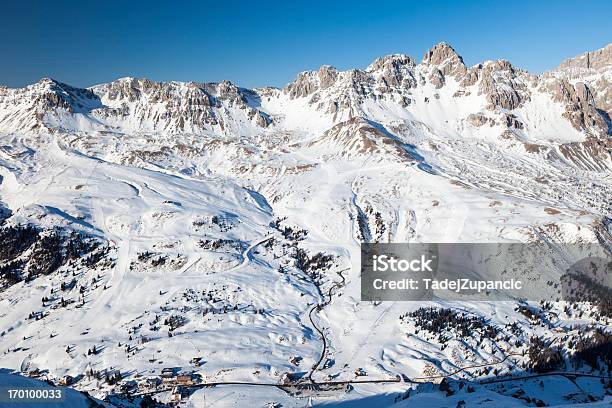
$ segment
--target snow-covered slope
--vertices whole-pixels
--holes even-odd
[[[498,329],[499,339],[455,338],[445,345],[404,318],[422,306],[403,302],[360,303],[359,242],[596,242],[611,248],[612,157],[605,80],[608,71],[587,63],[588,78],[579,81],[564,67],[541,76],[532,75],[501,59],[469,67],[449,45],[437,44],[418,62],[405,55],[391,55],[375,60],[367,69],[342,72],[328,66],[301,74],[284,88],[243,89],[232,84],[166,83],[127,78],[81,90],[48,78],[22,89],[0,89],[0,226],[7,243],[0,253],[0,340],[3,366],[28,372],[34,368],[48,371],[49,379],[83,375],[74,386],[102,399],[128,387],[131,393],[151,389],[145,384],[167,367],[199,372],[204,382],[278,383],[286,372],[307,381],[352,381],[360,368],[373,379],[415,378],[449,374],[464,366],[492,363],[499,375],[521,372],[535,364],[529,354],[531,337],[571,339],[609,327],[609,317],[592,307],[566,309],[563,303],[533,306],[546,323],[533,323],[517,305],[485,303],[430,305],[460,309]],[[214,400],[214,406],[252,401],[303,407],[305,397],[316,403],[402,404],[410,383],[352,384],[353,390],[302,390],[299,398],[267,386],[200,389],[188,399],[195,406]],[[604,391],[590,384],[583,393],[555,384],[574,402],[601,398]],[[495,396],[524,406],[527,400],[483,385],[470,402]],[[474,383],[492,374],[476,368],[453,376]],[[561,402],[529,385],[522,392],[554,405]],[[421,400],[447,398],[421,386]],[[103,378],[121,372],[119,385]],[[323,335],[325,340],[325,359],[319,363]]]

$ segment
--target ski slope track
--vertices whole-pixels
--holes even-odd
[[[612,133],[610,95],[612,45],[569,60],[538,77],[500,59],[468,67],[452,47],[441,42],[430,49],[420,62],[399,53],[379,58],[365,69],[341,71],[329,66],[302,73],[284,88],[244,89],[232,83],[159,82],[129,77],[83,89],[46,78],[22,89],[0,88],[0,231],[4,240],[0,255],[0,380],[28,385],[34,373],[56,384],[67,375],[75,378],[68,397],[75,407],[92,402],[112,406],[138,406],[145,396],[167,404],[173,396],[174,383],[159,383],[163,368],[195,375],[181,406],[365,406],[395,407],[464,406],[605,406],[610,400],[609,372],[602,366],[571,366],[579,349],[568,346],[582,338],[611,342],[610,317],[593,304],[568,305],[561,301],[523,306],[510,302],[360,302],[360,242],[541,242],[558,252],[560,243],[612,245]],[[485,337],[484,330],[432,332],[416,325],[413,313],[424,307],[451,309],[495,329],[496,338]],[[535,370],[534,339],[559,352],[566,365],[543,372]]]

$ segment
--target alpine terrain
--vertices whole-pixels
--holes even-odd
[[[612,251],[612,45],[569,59],[545,74],[533,75],[501,59],[468,67],[451,45],[436,44],[418,61],[406,55],[389,55],[375,60],[364,70],[340,71],[330,66],[303,73],[283,88],[244,89],[232,83],[159,82],[129,77],[83,89],[47,78],[21,89],[0,88],[0,351],[3,383],[45,381],[71,387],[66,398],[77,406],[206,406],[301,407],[305,406],[432,407],[608,406],[612,389],[612,310],[609,293],[594,302],[573,303],[552,299],[548,302],[361,302],[360,297],[360,242],[488,243],[539,242],[558,252],[560,243],[596,243]]]

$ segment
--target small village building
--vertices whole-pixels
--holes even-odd
[[[354,372],[355,376],[366,376],[367,374],[367,372],[362,368],[356,368]]]
[[[35,378],[36,378],[40,377],[42,374],[38,368],[35,368],[31,370],[26,374],[30,377]]]
[[[194,385],[194,380],[192,374],[181,374],[176,376],[176,384],[179,386],[190,386]]]
[[[161,377],[164,378],[173,378],[175,375],[175,369],[173,368],[163,368],[161,372]]]
[[[119,388],[122,393],[128,393],[133,391],[137,389],[137,384],[135,381],[131,380],[122,384],[121,385]]]
[[[153,389],[156,389],[161,383],[162,382],[160,378],[158,377],[147,377],[144,382],[146,387]]]
[[[298,373],[286,372],[281,376],[280,380],[281,384],[286,385],[290,385],[295,383],[299,381],[304,373]]]
[[[188,392],[185,388],[178,386],[177,386],[172,389],[170,396],[170,402],[180,402],[188,397]]]
[[[200,367],[202,363],[202,361],[201,363],[202,357],[193,357],[190,361],[190,363],[194,365],[196,367]]]
[[[73,377],[69,375],[64,375],[66,376],[61,377],[59,381],[59,384],[62,386],[69,386],[73,384],[74,380],[74,378]]]

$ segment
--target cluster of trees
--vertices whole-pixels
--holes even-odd
[[[564,337],[563,342],[556,345],[552,342],[535,336],[531,338],[529,344],[527,368],[538,373],[557,370],[566,369],[568,364],[576,368],[586,365],[593,369],[607,372],[608,374],[612,372],[612,334],[601,328],[596,328],[589,330],[577,330],[579,332],[570,338]]]
[[[149,251],[142,252],[144,253],[139,253],[137,258],[139,262],[143,263],[148,262],[154,267],[163,266],[167,260],[167,256],[159,255]]]
[[[0,246],[0,262],[4,263],[0,268],[0,277],[4,282],[4,286],[10,286],[23,280],[22,273],[26,265],[25,261],[17,259],[24,252],[34,244],[39,239],[39,233],[37,229],[30,225],[18,225],[16,226],[8,226],[0,229],[0,242],[2,242],[2,246]]]
[[[541,373],[566,367],[561,352],[558,347],[551,346],[550,344],[540,337],[532,337],[530,340],[528,352],[529,361],[528,366],[533,372]]]
[[[204,240],[200,240],[198,243],[201,248],[207,250],[217,250],[224,247],[228,247],[232,248],[236,250],[242,250],[242,245],[238,242],[232,240],[226,239],[218,239],[212,240],[206,239]]]
[[[530,320],[537,320],[541,319],[541,315],[540,315],[539,311],[526,305],[519,305],[519,306],[515,308],[515,311],[519,312]]]
[[[5,286],[10,286],[19,282],[22,280],[22,272],[25,265],[25,262],[21,260],[14,260],[0,266],[0,278],[5,279]]]
[[[0,226],[2,226],[6,220],[6,219],[10,218],[12,214],[11,210],[7,208],[0,202]]]
[[[109,385],[113,385],[121,381],[123,377],[119,370],[114,370],[112,373],[107,370],[95,370],[90,368],[86,370],[85,375],[88,379],[92,379],[103,380]]]
[[[499,329],[489,324],[483,317],[470,315],[447,308],[423,307],[399,317],[402,322],[409,319],[414,323],[417,328],[422,329],[434,334],[438,334],[440,343],[445,344],[450,338],[457,337],[475,337],[476,334],[480,334],[480,338],[495,339],[499,333]]]
[[[601,327],[594,330],[580,335],[578,340],[572,344],[575,351],[574,358],[577,364],[585,363],[593,368],[606,370],[608,373],[612,372],[612,334],[603,330]]]
[[[35,243],[31,253],[28,271],[28,280],[36,278],[39,275],[46,275],[51,273],[58,269],[63,264],[65,260],[63,249],[63,240],[58,230],[54,230],[48,234],[41,236],[39,240]]]
[[[99,265],[101,261],[104,261],[104,267],[110,268],[114,266],[114,262],[109,260],[107,257],[110,251],[109,247],[105,245],[104,247],[100,248],[97,246],[93,247],[91,252],[83,258],[83,264],[87,267],[91,268]]]
[[[79,232],[73,231],[70,235],[66,245],[66,255],[68,259],[73,260],[81,258],[83,255],[91,253],[101,245],[99,241],[88,238]]]
[[[169,330],[172,331],[186,324],[187,323],[187,319],[183,316],[179,315],[171,315],[171,316],[165,319],[163,324],[167,326],[169,326]]]
[[[14,259],[19,256],[35,242],[39,239],[39,233],[37,229],[30,225],[18,225],[16,226],[8,226],[0,229],[0,242],[2,242],[2,246],[0,246],[0,261],[9,261]]]
[[[88,267],[93,267],[109,253],[107,247],[103,250],[97,250],[101,243],[78,232],[73,232],[67,237],[63,230],[59,228],[42,231],[33,226],[29,225],[6,226],[0,229],[0,240],[3,244],[0,250],[0,277],[6,287],[24,280],[30,281],[41,275],[47,275],[53,273],[68,262],[83,259],[83,264]],[[24,254],[30,250],[26,258]]]
[[[600,316],[612,318],[612,289],[601,282],[596,281],[597,276],[594,272],[592,277],[582,273],[574,273],[572,274],[567,274],[561,277],[564,290],[564,299],[571,302],[589,302],[597,307]],[[607,271],[600,271],[602,280],[609,275],[609,263]],[[597,267],[594,263],[593,268]]]
[[[233,228],[233,224],[225,218],[216,215],[211,217],[211,222],[219,227],[220,231],[222,232],[226,232],[232,229]]]
[[[305,250],[296,246],[294,250],[293,256],[296,261],[297,268],[301,270],[316,281],[321,279],[321,273],[330,267],[334,259],[334,255],[326,254],[320,251],[312,256]]]
[[[62,281],[60,285],[60,290],[63,291],[69,291],[73,289],[76,285],[77,282],[76,279],[73,279],[67,283]],[[81,293],[83,292],[82,290]]]
[[[369,203],[365,208],[364,212],[366,216],[374,216],[375,236],[375,242],[380,242],[386,230],[386,226],[383,219],[382,214],[374,209]],[[360,221],[364,222],[365,220]]]
[[[277,230],[282,234],[284,238],[290,241],[299,241],[304,240],[308,233],[307,230],[296,227],[286,226],[281,225],[283,221],[287,220],[287,216],[282,218],[277,218],[272,222],[270,224],[271,227]]]

